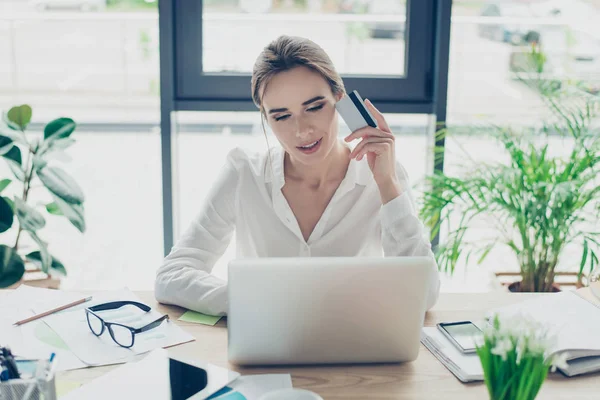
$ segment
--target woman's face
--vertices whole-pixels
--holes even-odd
[[[275,135],[285,150],[293,159],[307,165],[314,165],[325,159],[336,145],[338,132],[338,120],[335,107],[336,99],[332,93],[329,85],[321,75],[306,67],[297,67],[290,70],[279,73],[270,80],[262,99],[265,112],[269,124]]]

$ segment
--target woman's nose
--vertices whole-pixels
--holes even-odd
[[[313,133],[313,129],[311,125],[307,120],[300,118],[299,118],[297,123],[296,132],[296,136],[299,138],[303,138],[308,137]]]

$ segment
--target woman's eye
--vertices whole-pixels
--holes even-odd
[[[308,109],[308,111],[312,112],[317,111],[323,108],[324,106],[322,103],[321,105]]]
[[[288,119],[290,115],[284,115],[282,116],[276,117],[275,120],[278,121],[282,121]]]

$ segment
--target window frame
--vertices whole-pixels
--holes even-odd
[[[177,110],[233,111],[250,111],[257,110],[250,97],[250,73],[205,73],[202,68],[203,50],[203,2],[199,0],[173,0],[173,10],[175,73],[175,101]],[[377,103],[381,110],[387,112],[402,112],[431,113],[433,109],[433,51],[435,31],[435,0],[408,0],[405,33],[405,74],[396,76],[372,75],[341,75],[348,90],[358,90],[364,98],[368,98]]]

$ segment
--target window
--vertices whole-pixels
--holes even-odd
[[[431,103],[432,46],[434,21],[433,1],[310,1],[222,1],[173,0],[175,34],[176,74],[176,98],[180,103],[180,109],[219,109],[254,110],[249,93],[251,68],[260,50],[281,34],[299,35],[313,39],[327,51],[340,70],[349,89],[357,89],[362,95],[375,101],[399,104],[409,102],[426,104]],[[233,106],[216,105],[228,101],[237,103]]]
[[[47,224],[40,232],[40,237],[48,242],[51,253],[64,263],[68,274],[61,284],[64,289],[102,289],[126,286],[133,290],[150,290],[153,286],[155,271],[162,259],[161,183],[160,134],[155,128],[159,120],[159,92],[158,13],[157,2],[138,0],[40,0],[33,1],[1,0],[0,8],[0,110],[5,111],[15,104],[30,104],[33,109],[33,121],[28,131],[31,136],[39,135],[43,126],[52,119],[62,116],[72,117],[78,125],[73,137],[77,142],[54,162],[72,176],[81,187],[85,196],[86,233],[81,234],[63,217],[48,215],[42,207],[50,201],[44,190],[32,189],[30,200],[45,216]],[[14,195],[23,187],[14,181],[2,194]],[[12,177],[3,159],[0,163],[0,178]],[[15,240],[8,231],[2,237],[7,244],[14,244]],[[22,235],[21,245],[35,247],[26,235]]]

